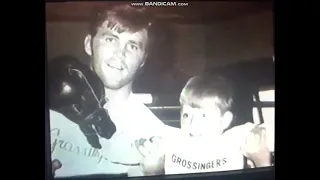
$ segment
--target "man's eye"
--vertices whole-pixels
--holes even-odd
[[[185,112],[182,116],[184,117],[182,118],[188,118],[188,114],[186,113]]]
[[[105,41],[110,43],[114,43],[115,42],[115,38],[109,37],[105,38]]]
[[[128,47],[129,51],[137,51],[138,50],[138,46],[134,44],[129,44]]]

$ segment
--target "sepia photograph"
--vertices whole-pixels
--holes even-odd
[[[250,169],[258,172],[265,168],[274,166],[274,124],[275,118],[274,57],[274,21],[272,3],[267,1],[253,1],[161,2],[99,1],[46,2],[46,44],[48,73],[49,115],[50,133],[52,178],[84,177],[102,177],[106,179],[120,177],[133,177],[201,174],[223,172],[228,173]]]

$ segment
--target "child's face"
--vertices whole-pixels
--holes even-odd
[[[182,105],[181,114],[181,127],[182,131],[183,131],[191,137],[216,137],[222,134],[224,127],[223,122],[224,118],[218,108],[213,108],[213,106],[209,106],[207,107],[205,106],[201,108],[194,108],[188,105],[189,104],[184,104]]]

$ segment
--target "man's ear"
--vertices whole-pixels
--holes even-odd
[[[148,54],[146,52],[143,58],[143,62],[140,66],[141,69],[144,65],[148,56]]]
[[[227,113],[224,113],[222,122],[223,124],[222,123],[223,129],[223,130],[227,129],[231,125],[233,118],[233,113],[229,111],[225,112]]]
[[[91,35],[88,34],[85,38],[84,43],[84,48],[86,53],[90,56],[92,55],[91,38],[92,39]]]

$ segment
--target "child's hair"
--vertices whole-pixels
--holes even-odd
[[[202,108],[204,105],[203,100],[206,98],[212,98],[213,103],[218,107],[222,114],[228,111],[232,111],[233,97],[233,88],[230,82],[229,82],[224,78],[219,76],[213,77],[208,77],[196,76],[189,79],[182,91],[180,95],[180,105],[187,104],[194,108]]]

